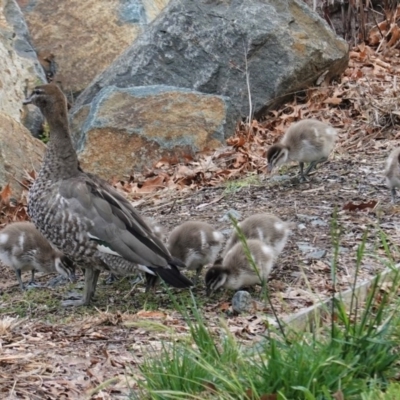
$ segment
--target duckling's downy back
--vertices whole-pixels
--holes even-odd
[[[221,248],[223,239],[223,235],[209,224],[201,221],[189,221],[180,225],[173,230],[170,235],[168,245],[170,251],[173,256],[183,261],[186,265],[188,269],[195,269],[199,272],[203,266],[210,263],[214,263]]]
[[[34,279],[34,271],[49,272],[57,272],[71,280],[75,280],[75,266],[72,261],[51,245],[43,235],[35,228],[34,224],[27,222],[18,222],[7,225],[4,229],[0,231],[0,261],[14,270],[22,290],[24,286],[21,279],[21,271],[32,270],[32,276],[31,283]]]
[[[274,257],[274,250],[269,246],[256,239],[249,239],[247,244],[254,261],[258,271],[258,273],[249,262],[241,242],[237,243],[228,251],[223,260],[222,265],[215,265],[208,270],[205,277],[205,281],[208,294],[222,287],[228,289],[236,290],[244,287],[248,287],[260,284],[262,280],[266,281],[273,267]]]
[[[62,256],[62,253],[52,247],[48,241],[38,232],[33,224],[28,222],[19,222],[8,225],[0,232],[0,260],[7,265],[17,267],[21,269],[31,269],[33,267],[40,271],[55,271],[55,259]]]
[[[312,119],[306,119],[293,124],[289,128],[282,139],[281,144],[289,148],[288,159],[294,161],[311,162],[321,158],[327,158],[334,147],[337,135],[336,130],[330,125],[320,121]]]
[[[279,255],[282,251],[286,243],[290,230],[291,224],[283,221],[279,218],[271,214],[263,213],[250,216],[238,224],[242,232],[247,239],[257,239],[268,245],[273,249],[275,256]],[[235,229],[224,250],[224,255],[240,240]]]
[[[386,166],[384,174],[386,178],[386,183],[391,191],[392,201],[394,204],[396,201],[396,188],[400,187],[400,148],[395,148],[390,154],[386,162]]]

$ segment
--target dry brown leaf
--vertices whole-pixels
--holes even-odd
[[[168,316],[165,313],[157,311],[146,311],[142,310],[135,314],[135,316],[141,319],[164,319]]]
[[[8,182],[7,184],[0,193],[0,200],[2,204],[7,204],[9,203],[12,192],[11,188]]]
[[[227,139],[227,144],[231,146],[236,148],[243,147],[246,142],[246,140],[244,136],[240,136],[236,137],[232,137]]]
[[[218,308],[219,308],[220,311],[225,312],[229,310],[230,308],[230,303],[228,302],[224,302],[220,304]]]
[[[378,202],[374,200],[370,200],[369,202],[365,202],[358,204],[356,204],[352,202],[347,203],[343,206],[343,210],[350,211],[359,211],[367,209],[372,209],[376,206]]]

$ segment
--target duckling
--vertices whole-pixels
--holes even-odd
[[[400,147],[392,151],[387,159],[386,164],[385,174],[387,185],[391,191],[392,204],[396,202],[396,187],[400,187]]]
[[[71,260],[53,247],[35,227],[33,223],[27,222],[17,222],[8,225],[0,231],[0,261],[5,265],[14,269],[21,290],[26,289],[21,278],[21,271],[31,270],[31,280],[28,284],[33,284],[35,271],[46,272],[57,272],[74,282],[75,278],[75,267]]]
[[[283,221],[279,218],[271,214],[262,213],[250,216],[238,224],[246,239],[257,239],[270,246],[273,250],[275,256],[278,256],[282,251],[286,243],[290,230],[291,224]],[[240,241],[236,229],[228,241],[224,251],[224,255],[237,243]]]
[[[223,238],[223,234],[213,228],[210,224],[199,221],[188,221],[175,228],[170,235],[168,243],[168,247],[171,255],[179,259],[190,269],[196,270],[196,276],[195,280],[197,281],[203,267],[208,264],[214,264],[217,258],[219,252],[222,246]]]
[[[207,296],[221,287],[228,289],[237,290],[243,287],[253,286],[261,283],[261,279],[265,281],[268,277],[272,269],[275,256],[273,248],[257,239],[251,239],[247,241],[250,252],[258,269],[258,274],[249,263],[244,250],[243,246],[241,242],[235,244],[227,253],[224,257],[221,265],[213,265],[207,272],[205,278]]]
[[[268,172],[272,171],[274,167],[282,165],[290,161],[298,161],[300,168],[300,180],[305,181],[308,174],[317,164],[326,160],[334,147],[337,135],[336,130],[328,124],[312,119],[306,119],[293,124],[286,132],[280,142],[270,147],[267,152],[268,168]],[[305,161],[310,163],[307,169],[303,172]]]

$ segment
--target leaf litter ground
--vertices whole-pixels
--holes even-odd
[[[384,268],[388,257],[380,242],[381,232],[387,236],[392,259],[398,261],[399,225],[400,205],[392,205],[382,174],[386,157],[399,140],[397,83],[400,65],[398,55],[390,48],[378,55],[369,47],[361,46],[352,51],[349,66],[339,84],[310,89],[268,116],[265,121],[254,121],[250,131],[242,123],[226,146],[216,151],[189,156],[181,163],[172,159],[161,159],[150,171],[123,181],[112,182],[129,197],[140,212],[159,221],[168,233],[177,225],[187,220],[197,219],[209,222],[228,237],[232,228],[227,216],[228,211],[235,210],[243,218],[258,212],[271,212],[294,224],[293,231],[283,252],[277,261],[268,283],[268,288],[274,307],[281,318],[311,305],[332,294],[331,264],[333,256],[331,225],[335,211],[341,233],[338,259],[337,290],[347,289],[353,283],[357,247],[366,234],[366,254],[362,263],[359,281],[369,279]],[[82,282],[58,288],[44,287],[21,293],[13,272],[0,266],[3,278],[0,284],[0,392],[3,399],[124,399],[140,377],[137,367],[143,358],[159,352],[163,341],[186,340],[188,328],[180,314],[175,311],[168,291],[161,285],[155,293],[144,294],[143,283],[132,288],[128,278],[109,286],[100,281],[94,306],[80,309],[62,309],[59,301],[69,292],[82,288]],[[265,149],[279,138],[289,125],[300,118],[311,117],[330,122],[340,133],[340,140],[330,161],[320,166],[307,183],[299,183],[297,179],[298,166],[283,167],[272,176],[265,174]],[[233,314],[230,303],[233,294],[220,292],[207,299],[203,285],[192,290],[198,306],[202,309],[211,329],[219,330],[219,318],[224,317],[229,330],[243,342],[250,344],[262,339],[273,311],[261,298],[259,289],[252,290],[254,305],[252,312],[239,316]],[[25,198],[17,202],[6,187],[1,194],[3,224],[26,218]],[[189,291],[170,290],[189,309],[192,303]],[[50,277],[38,275],[38,282],[45,283]]]

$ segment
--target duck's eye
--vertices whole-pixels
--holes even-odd
[[[42,94],[45,92],[41,89],[37,89],[39,88],[33,90],[33,94],[37,95]]]

